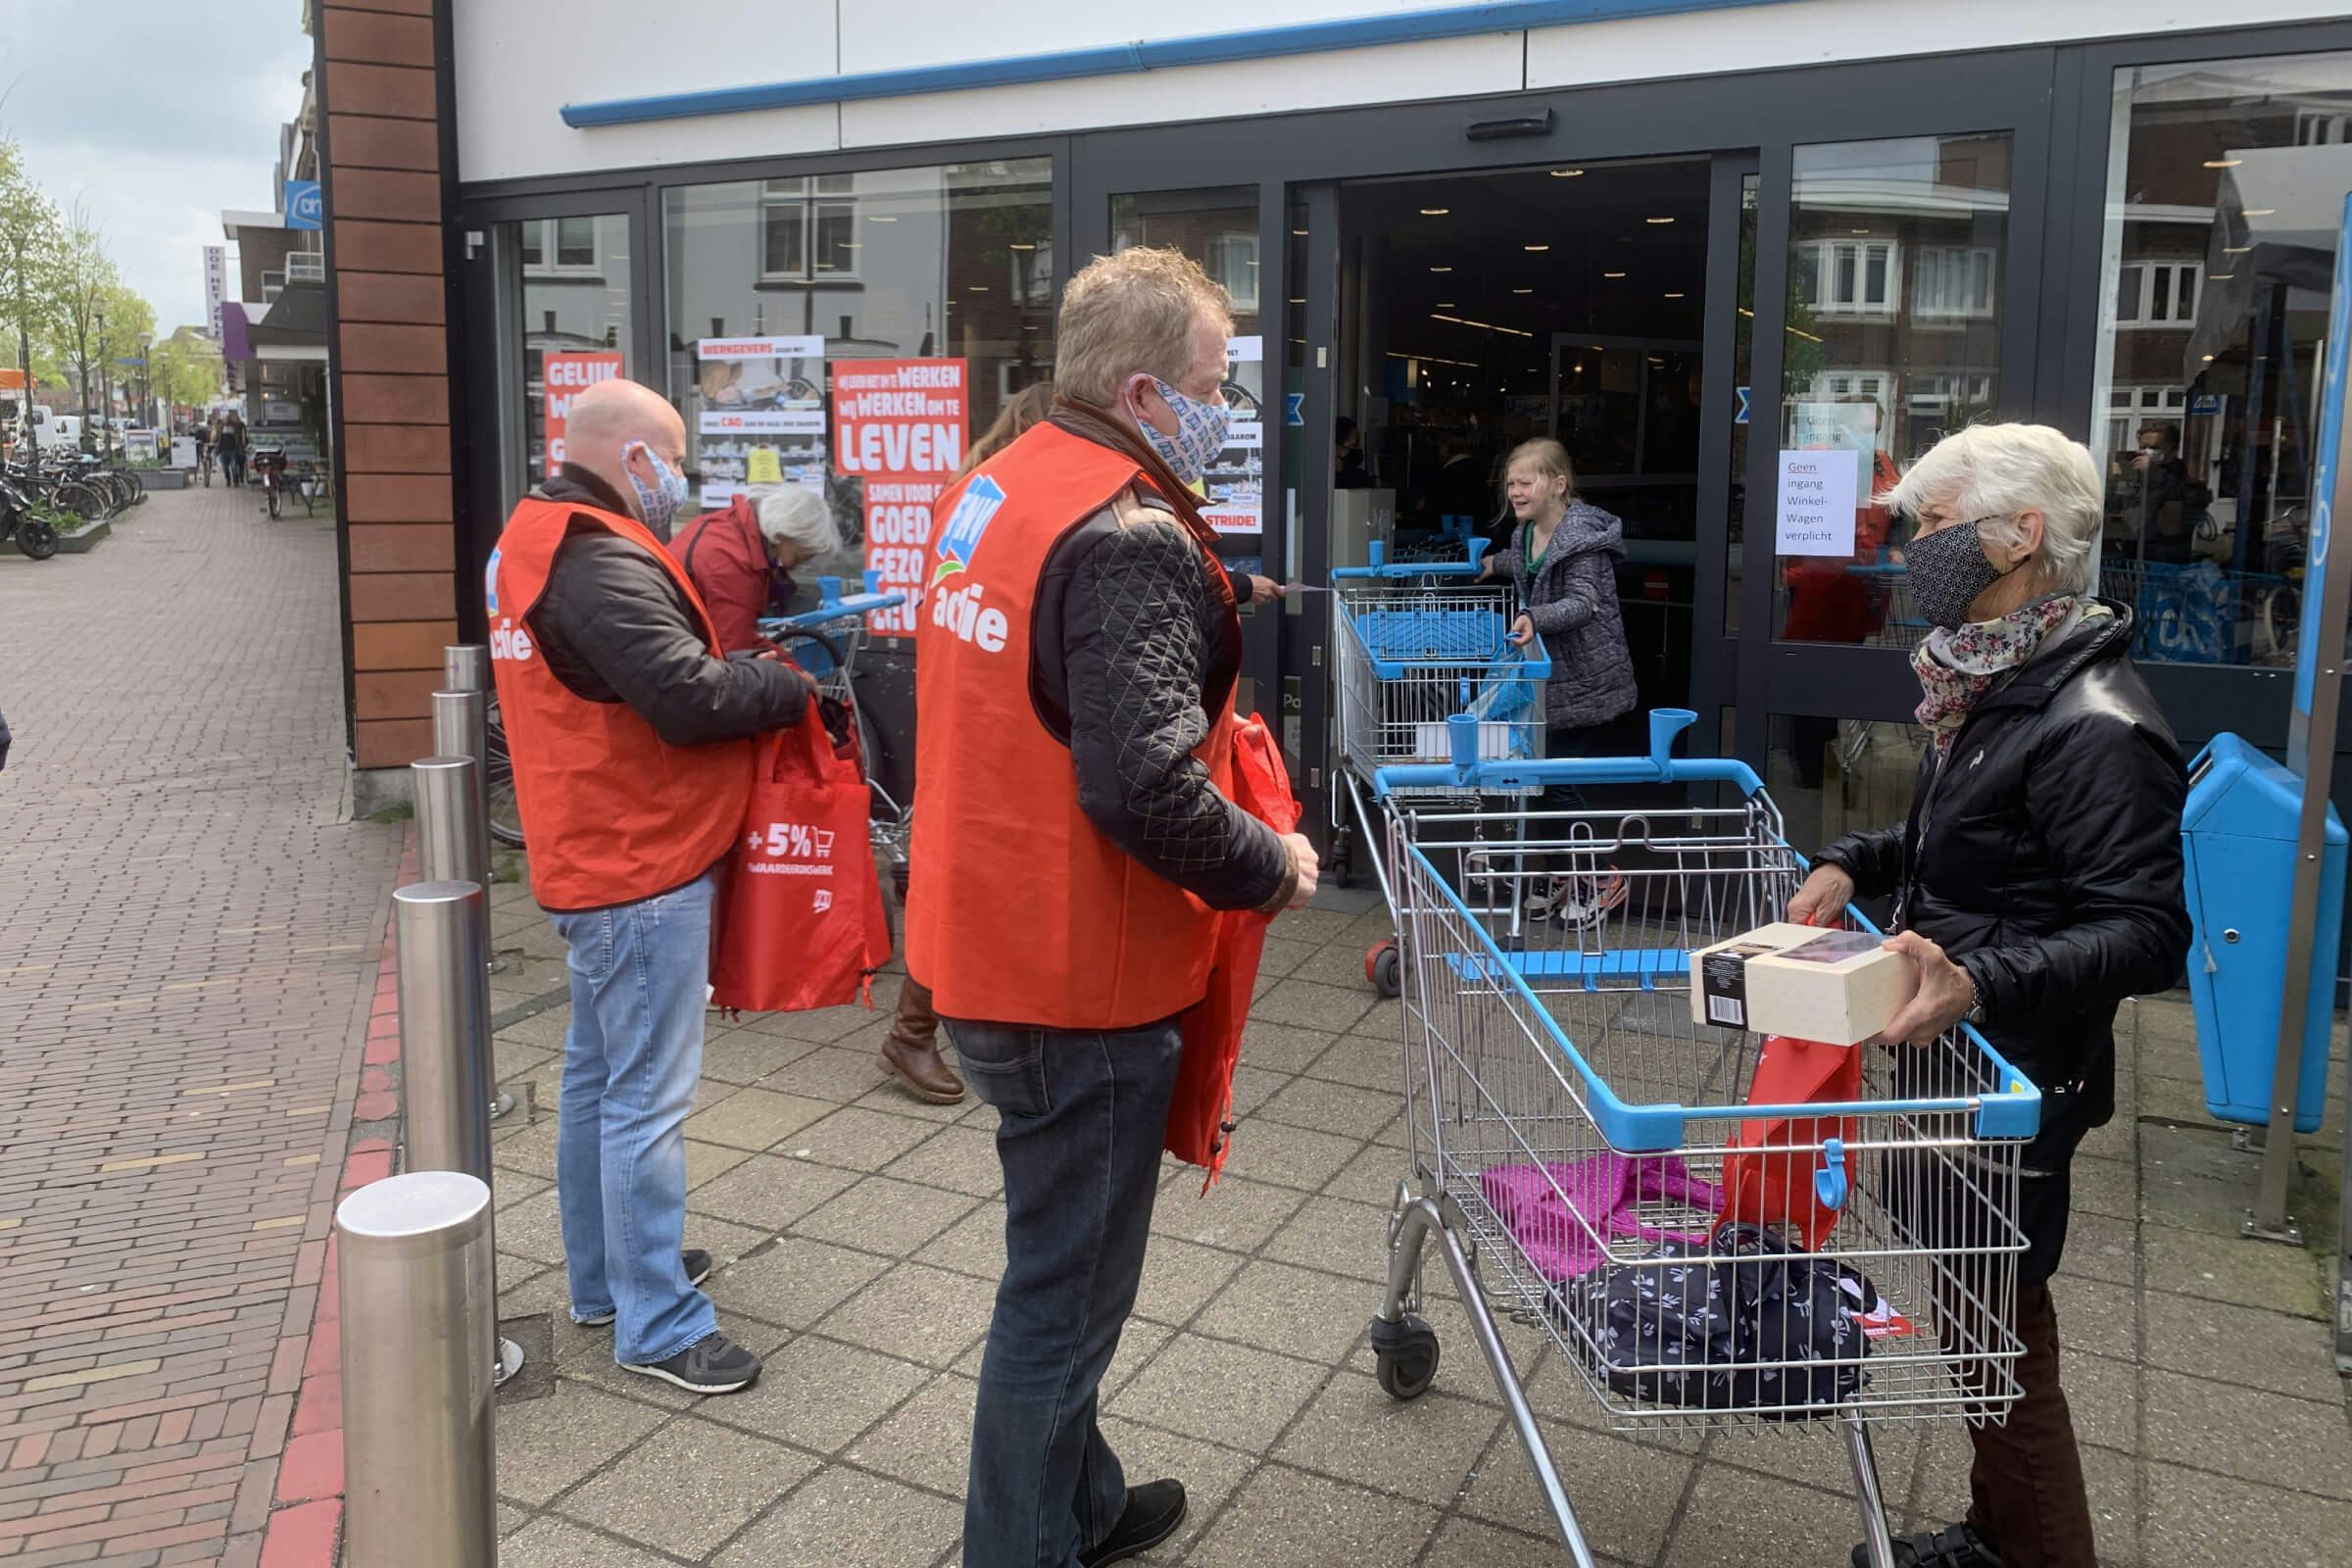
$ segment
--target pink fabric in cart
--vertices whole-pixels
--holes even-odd
[[[1679,1156],[1606,1153],[1569,1163],[1522,1164],[1491,1168],[1480,1175],[1481,1188],[1487,1200],[1542,1275],[1555,1283],[1589,1273],[1605,1261],[1608,1238],[1633,1237],[1646,1242],[1702,1240],[1708,1226],[1688,1233],[1667,1231],[1641,1223],[1635,1212],[1639,1202],[1664,1200],[1684,1202],[1701,1216],[1711,1215],[1721,1201],[1717,1188],[1693,1177]]]

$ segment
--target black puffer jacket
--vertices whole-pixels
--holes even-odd
[[[1823,850],[1820,859],[1848,870],[1863,897],[1895,896],[1895,924],[1938,943],[1972,976],[1984,1011],[1984,1034],[2044,1091],[2044,1141],[2064,1150],[2113,1113],[2113,1018],[2124,997],[2169,988],[2181,972],[2190,942],[2180,836],[2185,781],[2181,752],[2139,673],[2126,656],[2133,632],[2132,612],[2117,605],[2115,615],[2081,621],[1976,707],[1939,766],[1934,747],[1924,757],[1907,824],[1847,837]]]

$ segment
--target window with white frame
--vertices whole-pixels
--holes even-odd
[[[2108,452],[2128,455],[2136,444],[2138,428],[2152,421],[2180,426],[2185,416],[2189,399],[2185,388],[2176,385],[2151,384],[2130,384],[2113,387],[2109,394]]]
[[[1906,400],[1910,413],[1917,416],[1939,418],[1970,415],[1991,408],[1993,397],[1993,375],[1984,371],[1943,371],[1913,374],[1909,379]]]
[[[857,270],[858,204],[855,193],[855,173],[841,173],[768,179],[761,182],[760,268],[762,278],[771,281],[801,281],[854,276]]]
[[[1928,246],[1920,249],[1914,263],[1913,292],[1915,313],[1922,318],[1985,318],[1993,315],[1995,280],[1995,251],[1989,246]]]
[[[1884,405],[1887,400],[1888,389],[1892,378],[1890,372],[1880,370],[1860,371],[1825,371],[1816,375],[1812,384],[1812,397],[1840,400],[1869,399]]]
[[[596,220],[592,217],[571,217],[556,219],[524,220],[518,225],[522,268],[536,276],[561,273],[593,274],[599,270]]]
[[[1823,315],[1891,316],[1896,308],[1898,246],[1892,240],[1860,240],[1821,241],[1799,251],[1799,282],[1803,303]]]
[[[1012,298],[1017,302],[1033,306],[1048,306],[1052,304],[1054,260],[1051,237],[1041,237],[1034,242],[1014,242],[1010,249]]]
[[[1240,314],[1256,313],[1259,305],[1259,280],[1258,236],[1252,233],[1227,233],[1208,237],[1204,242],[1203,259],[1208,274],[1223,286],[1231,297],[1235,311]]]
[[[283,270],[264,270],[260,275],[263,304],[272,303],[279,297],[283,290],[286,275]]]
[[[2120,270],[2117,308],[2117,324],[2128,327],[2181,327],[2194,322],[2202,267],[2195,261],[2137,261],[2125,263]]]
[[[2352,138],[2347,136],[2348,125],[2352,125],[2352,116],[2340,111],[2314,109],[2298,109],[2296,121],[2296,145],[2303,146],[2343,144]]]

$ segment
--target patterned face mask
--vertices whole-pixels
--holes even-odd
[[[1914,539],[1905,549],[1906,575],[1917,613],[1933,627],[1956,630],[1969,620],[1968,611],[1978,597],[2005,574],[1987,556],[1977,530],[1982,518],[1948,526]]]
[[[639,443],[655,472],[658,486],[649,486],[631,471],[627,475],[639,501],[644,524],[658,537],[667,539],[674,516],[689,497],[689,485],[684,473],[671,468],[644,443]]]
[[[1226,443],[1230,413],[1221,398],[1206,402],[1191,398],[1154,376],[1146,376],[1178,417],[1178,431],[1172,436],[1162,433],[1137,414],[1137,424],[1143,436],[1185,485],[1198,485]]]

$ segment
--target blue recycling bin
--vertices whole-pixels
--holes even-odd
[[[2302,788],[2296,775],[2233,734],[2223,733],[2192,763],[2183,825],[2186,894],[2195,932],[2188,969],[2209,1112],[2219,1120],[2267,1125],[2276,1070]],[[2334,996],[2334,964],[2343,932],[2348,834],[2331,806],[2328,817],[2294,1126],[2299,1133],[2315,1131],[2322,1122]]]

